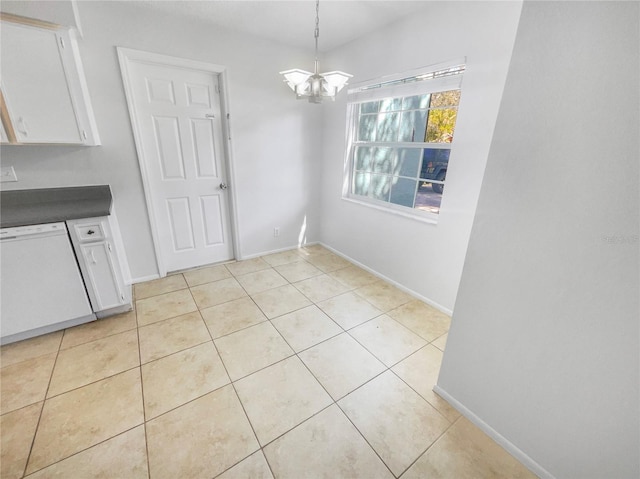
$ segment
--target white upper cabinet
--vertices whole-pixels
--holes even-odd
[[[7,143],[8,141],[8,135],[7,137],[6,131],[2,122],[0,122],[0,141],[3,143]]]
[[[81,25],[76,0],[31,0],[27,1],[23,0],[2,0],[0,3],[0,11],[5,15],[10,15],[14,17],[21,17],[30,21],[47,23],[56,26],[60,26],[71,27],[81,31]]]
[[[26,144],[74,144],[95,145],[100,144],[79,56],[75,37],[72,30],[52,30],[3,21],[1,27],[1,86],[4,102],[3,120],[9,143]]]

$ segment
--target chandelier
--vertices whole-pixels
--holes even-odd
[[[319,26],[319,0],[316,0],[316,22],[314,34],[315,38],[315,54],[314,73],[298,69],[293,69],[280,72],[285,77],[285,81],[288,85],[295,93],[297,99],[302,99],[307,98],[310,103],[320,103],[323,99],[328,98],[334,101],[337,93],[346,85],[348,80],[352,75],[339,71],[335,71],[324,73],[319,73],[318,48]]]

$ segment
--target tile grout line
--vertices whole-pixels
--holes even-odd
[[[351,419],[340,406],[338,402],[388,371],[391,371],[394,375],[397,378],[437,411],[449,424],[445,430],[423,451],[417,457],[400,475],[405,473],[417,461],[436,443],[440,440],[442,436],[448,432],[453,425],[459,421],[460,417],[450,421],[434,406],[414,389],[392,369],[394,367],[426,347],[436,340],[447,334],[448,330],[436,338],[432,341],[428,341],[417,333],[394,318],[388,315],[389,312],[399,308],[417,298],[412,298],[408,301],[377,316],[369,319],[348,329],[344,328],[317,304],[323,301],[326,301],[341,295],[351,293],[355,294],[369,305],[376,307],[364,297],[355,292],[369,284],[359,287],[353,287],[332,276],[331,273],[356,266],[350,263],[330,271],[324,271],[300,255],[300,259],[276,265],[274,265],[263,259],[262,260],[269,265],[266,268],[235,276],[224,264],[219,265],[226,269],[234,280],[242,289],[245,294],[261,312],[265,319],[256,324],[250,325],[226,334],[214,339],[212,333],[202,315],[202,311],[196,301],[192,291],[192,286],[188,284],[184,276],[183,272],[175,273],[181,275],[187,285],[186,288],[182,288],[146,297],[140,300],[134,299],[134,308],[136,327],[101,337],[94,340],[79,343],[65,350],[136,329],[139,362],[138,366],[118,372],[108,376],[61,393],[51,398],[46,398],[51,385],[53,376],[62,348],[66,329],[60,340],[47,386],[35,431],[32,440],[31,445],[23,473],[23,477],[29,463],[42,417],[46,401],[64,394],[132,370],[137,367],[139,370],[142,398],[143,418],[143,424],[145,433],[146,459],[147,459],[148,477],[151,477],[151,473],[149,451],[149,446],[147,434],[147,423],[167,413],[194,401],[202,397],[220,389],[230,384],[233,388],[235,395],[243,410],[246,419],[251,427],[259,449],[253,452],[220,473],[222,474],[239,464],[252,455],[260,451],[266,461],[272,475],[276,477],[269,461],[264,452],[264,448],[282,437],[332,406],[335,404],[342,413],[348,420],[391,473],[395,477],[396,477],[362,433],[355,425]],[[177,406],[153,418],[147,418],[147,413],[144,400],[144,382],[142,379],[142,368],[144,364],[148,364],[193,348],[206,344],[208,340],[187,347],[147,362],[143,364],[140,338],[140,328],[142,328],[177,318],[182,314],[144,325],[140,325],[138,321],[138,315],[135,306],[139,301],[153,298],[185,289],[188,289],[192,300],[196,306],[196,310],[207,331],[209,337],[220,360],[226,374],[230,382],[226,384]],[[239,381],[267,368],[293,357],[296,356],[311,376],[322,388],[331,400],[329,404],[301,422],[292,427],[264,445],[261,445],[254,428],[249,418],[235,386],[235,382]],[[310,303],[321,311],[332,323],[337,325],[340,331],[338,333],[299,351],[295,350],[280,331],[273,323],[274,320],[283,316],[303,309],[309,307],[309,305],[295,309],[286,313],[270,318],[266,314],[238,279],[238,277],[267,270],[273,271],[280,277],[287,281],[285,285],[294,286],[295,290],[304,296]],[[302,353],[342,335],[344,332],[373,357],[377,359],[384,367],[385,369],[339,398],[335,399],[331,395],[309,367],[302,359],[299,355]],[[291,350],[293,354],[248,374],[238,379],[232,380],[226,365],[215,342],[216,340],[250,328],[267,321],[271,324],[272,328],[276,330],[279,336]],[[419,337],[427,343],[415,351],[388,366],[354,337],[351,333],[351,331],[382,315],[387,315],[388,317],[408,331]],[[295,282],[300,282],[321,276],[326,276],[350,289],[329,297],[317,302],[311,299],[292,282],[281,274],[276,268],[277,267],[298,263],[303,262],[316,268],[321,273]],[[139,424],[122,432],[59,460],[49,465],[45,466],[45,468],[63,461],[67,459],[125,433],[139,426]],[[232,299],[212,306],[218,306],[233,301]],[[213,283],[222,279],[207,282],[202,284]],[[279,286],[265,290],[274,289],[281,286]],[[260,291],[253,294],[258,294],[264,291]],[[325,256],[331,253],[327,252]],[[439,350],[441,349],[434,345]]]
[[[60,351],[62,343],[66,330],[64,330],[60,338],[60,342],[57,349],[56,354],[51,370],[48,383],[45,392],[44,396],[42,400],[42,404],[36,425],[34,431],[26,461],[23,470],[21,477],[25,476],[32,455],[36,437],[39,429],[43,414],[48,392],[50,387],[53,376]]]
[[[264,450],[265,447],[275,441],[280,437],[281,437],[297,427],[302,423],[296,425],[292,428],[286,431],[281,435],[275,438],[271,441],[264,445],[261,444],[258,438],[253,425],[240,398],[235,387],[235,381],[232,381],[233,386],[239,401],[242,407],[246,417],[253,431],[257,441],[260,447],[260,451],[266,463],[273,478],[277,479],[277,475],[276,475],[272,465],[267,455]],[[242,378],[238,379],[239,380],[249,376],[257,372],[284,361],[292,357],[297,356],[300,361],[306,367],[303,361],[299,358],[297,353],[278,329],[272,322],[272,320],[283,315],[281,315],[273,318],[269,318],[265,311],[260,307],[250,294],[247,293],[252,302],[255,304],[265,317],[267,322],[268,321],[285,343],[291,350],[294,354],[272,364],[260,369],[260,370],[254,372],[247,375]],[[270,264],[271,269],[274,271],[287,282],[288,285],[292,285],[291,281],[276,270],[276,266]],[[313,374],[312,377],[319,383]],[[246,459],[247,458],[243,458],[238,464]],[[301,308],[294,310],[297,311],[305,308]],[[327,407],[329,407],[334,403],[330,403]],[[307,418],[304,422],[311,418]],[[330,395],[327,396],[332,399]],[[286,264],[292,264],[290,263],[283,263]],[[323,389],[325,388],[320,384]],[[304,258],[300,258],[304,261]],[[316,304],[313,301],[312,304]],[[283,314],[289,314],[288,312]],[[321,411],[319,411],[315,414],[317,414]],[[247,327],[243,329],[248,329]],[[321,409],[323,410],[327,408]],[[311,263],[306,262],[309,264]],[[246,293],[246,288],[245,291]],[[232,334],[234,333],[229,333]],[[251,456],[246,456],[249,457]]]
[[[136,326],[132,327],[132,328],[116,332],[117,333],[110,333],[95,339],[93,339],[76,344],[70,347],[65,348],[61,348],[61,351],[68,351],[80,346],[86,345],[93,342],[112,337],[113,336],[131,331],[139,329],[136,322]],[[101,319],[97,319],[90,323],[84,323],[87,324],[93,324],[94,322],[101,321]],[[108,318],[103,318],[106,319]]]
[[[80,386],[73,388],[50,397],[46,396],[48,392],[53,375],[53,372],[57,363],[59,353],[63,351],[59,347],[56,357],[49,381],[49,382],[41,410],[37,425],[34,434],[27,462],[25,465],[25,470],[22,477],[23,477],[30,458],[42,415],[44,408],[45,402],[51,399],[61,396],[65,394],[99,382],[106,379],[112,378],[120,374],[131,371],[141,366],[136,366],[113,374]],[[137,427],[144,424],[144,420],[143,423],[135,425],[128,429],[105,439],[97,443],[75,452],[70,455],[48,464],[42,468],[37,470],[41,470],[63,461],[69,458],[116,437]],[[24,408],[37,403],[33,403],[22,407]],[[62,334],[60,345],[61,345],[64,334]],[[37,471],[33,471],[29,474],[31,474]],[[141,388],[142,386],[142,379],[141,381]]]
[[[147,429],[147,414],[145,402],[144,385],[142,370],[143,363],[142,360],[142,350],[140,340],[140,326],[138,320],[137,300],[134,304],[134,308],[136,323],[136,332],[138,343],[139,369],[139,373],[141,390],[141,395],[143,415],[143,424],[145,443],[145,452],[147,468],[147,478],[150,479],[151,477],[150,457],[149,450],[149,443]]]
[[[400,380],[423,399],[437,411],[446,420],[452,424],[457,421],[458,418],[452,421],[447,418],[440,410],[440,409],[433,404],[405,380],[397,373],[392,369],[420,351],[426,348],[432,344],[428,343],[406,357],[399,361],[388,369]],[[450,405],[453,409],[457,411],[454,407]],[[449,404],[446,400],[442,399],[448,404]]]
[[[375,358],[386,368],[378,374],[368,380],[343,396],[339,399],[335,399],[330,395],[333,401],[333,402],[343,415],[351,424],[368,446],[384,465],[393,477],[396,477],[394,473],[372,445],[348,415],[342,408],[338,402],[339,401],[356,391],[391,369],[375,355],[362,345],[346,330],[339,324],[338,325],[343,331],[345,333],[364,348],[368,352]],[[301,358],[300,359],[319,384],[324,387],[319,380],[307,366]],[[360,324],[364,324],[376,318],[371,318],[371,319]],[[365,298],[361,298],[370,304]],[[313,303],[322,310],[315,302]],[[349,291],[356,291],[354,289]]]
[[[347,419],[370,448],[376,455],[388,470],[394,478],[400,477],[394,474],[390,467],[383,459],[378,452],[369,441],[366,437],[360,430],[350,417],[343,409],[338,402],[335,403],[341,412]],[[341,400],[345,397],[364,386],[363,384],[343,397]],[[379,374],[374,378],[370,379],[366,384],[378,377],[386,372],[386,370]]]
[[[47,395],[50,388],[53,376],[58,359],[61,352],[70,350],[78,346],[109,337],[120,333],[132,331],[133,329],[124,331],[83,343],[71,347],[63,350],[62,346],[66,333],[69,328],[64,328],[62,333],[50,375],[49,380],[42,403],[38,419],[31,443],[29,453],[21,477],[25,476],[27,467],[29,463],[42,417],[45,404],[48,400],[58,397],[62,395],[96,383],[104,379],[110,378],[122,373],[135,369],[135,367],[118,372],[100,379],[71,389],[49,397]],[[59,463],[67,459],[91,448],[123,433],[119,433],[114,436],[108,438],[93,445],[87,447],[68,456],[64,457],[30,473],[31,474]],[[37,403],[32,403],[17,409],[19,410]],[[133,429],[131,428],[123,432]],[[138,427],[140,424],[133,427]]]
[[[211,342],[218,356],[228,378],[230,383],[214,390],[218,390],[228,385],[232,387],[236,398],[241,407],[247,422],[250,426],[259,449],[251,453],[215,476],[213,477],[217,477],[234,467],[258,451],[262,453],[266,461],[266,457],[262,450],[262,446],[258,438],[253,425],[250,420],[243,403],[239,396],[233,380],[232,380],[226,365],[223,360],[221,355],[210,332],[203,318],[206,328],[211,340]],[[273,476],[271,468],[267,460],[267,463]],[[208,394],[214,391],[210,391]]]
[[[207,339],[207,340],[196,343],[189,346],[183,347],[170,353],[164,355],[147,361],[145,362],[141,362],[140,366],[148,365],[178,354],[208,343],[213,341],[211,339]]]
[[[308,418],[304,421],[285,432],[270,442],[273,442],[311,419],[330,407],[335,405],[353,426],[358,433],[373,452],[380,460],[384,466],[388,469],[392,476],[396,477],[382,458],[369,442],[367,439],[357,427],[346,413],[340,406],[337,402],[357,390],[387,371],[390,370],[377,356],[373,355],[379,361],[387,368],[368,380],[364,383],[355,388],[354,390],[349,392],[336,401],[322,383],[299,355],[299,353],[305,351],[336,337],[344,333],[348,333],[341,325],[337,323],[326,313],[318,306],[316,302],[308,298],[312,303],[317,308],[321,311],[335,324],[343,331],[338,334],[324,340],[305,349],[298,352],[294,351],[296,356],[319,385],[320,385],[331,400],[331,403],[327,406],[314,414]],[[283,336],[283,338],[286,343],[286,339]],[[327,272],[324,274],[328,276]],[[305,294],[301,292],[303,295]],[[348,336],[352,337],[351,335]],[[266,453],[265,456],[266,459]]]
[[[440,435],[438,435],[434,441],[429,444],[426,449],[419,454],[416,459],[409,464],[402,472],[398,477],[400,477],[404,474],[416,463],[446,434],[462,417],[462,415],[448,425]]]
[[[116,434],[113,436],[104,439],[96,443],[86,447],[69,455],[55,461],[35,471],[30,472],[26,477],[30,477],[34,474],[57,464],[59,464],[73,457],[85,452],[109,441],[117,437],[127,433],[135,429],[136,428],[144,425],[142,422],[141,424],[137,424]],[[26,476],[22,475],[21,478],[23,478]]]
[[[382,371],[358,386],[354,390],[349,392],[338,399],[334,399],[333,397],[316,376],[309,368],[305,362],[296,354],[302,363],[313,377],[322,387],[332,400],[332,403],[321,411],[319,411],[311,417],[318,415],[319,413],[332,406],[335,405],[342,414],[358,433],[371,450],[380,460],[380,461],[387,469],[392,476],[396,477],[387,464],[376,450],[353,422],[349,416],[340,406],[338,402],[346,397],[350,394],[367,384],[386,372],[390,370],[390,368],[376,356],[363,346],[361,345],[366,351],[379,361],[386,368]],[[360,344],[351,334],[326,313],[325,313],[342,331],[342,332],[310,347],[299,352],[305,351],[334,338],[344,333],[353,339],[358,344]],[[324,312],[314,301],[311,302],[319,309]],[[364,324],[374,319],[372,318],[360,324]],[[370,304],[365,298],[361,298]],[[355,291],[356,288],[348,291]],[[312,418],[308,418],[305,422]]]
[[[351,422],[349,423],[354,424],[352,422],[340,407],[337,402],[326,389],[313,372],[309,368],[299,355],[299,353],[307,350],[336,337],[342,334],[347,332],[342,326],[338,324],[327,314],[318,306],[316,302],[309,298],[307,296],[288,280],[284,278],[288,283],[290,285],[291,285],[310,301],[312,305],[319,309],[321,311],[335,324],[341,329],[341,332],[324,340],[319,343],[312,345],[300,351],[296,351],[272,322],[272,320],[293,312],[298,311],[309,306],[307,306],[294,310],[272,318],[267,317],[267,321],[269,321],[273,327],[277,332],[282,339],[294,353],[292,356],[287,357],[275,362],[260,369],[235,380],[232,380],[231,384],[234,386],[234,390],[237,396],[237,391],[235,388],[235,382],[250,376],[260,371],[264,370],[268,368],[284,361],[294,356],[298,358],[298,359],[309,373],[310,373],[314,380],[320,385],[327,395],[331,402],[326,406],[301,422],[295,425],[291,428],[279,435],[275,438],[263,446],[258,439],[258,443],[261,447],[260,448],[270,469],[273,476],[276,477],[273,471],[271,464],[270,464],[267,456],[264,452],[264,447],[265,447],[274,442],[285,435],[311,419],[333,405],[336,405],[339,409],[347,418]],[[369,443],[359,430],[355,425],[354,426],[360,435],[365,441],[373,451],[380,459],[387,469],[389,468],[372,446]],[[356,390],[390,369],[382,362],[381,363],[386,369],[356,388]],[[255,429],[253,429],[253,425],[249,419],[245,409],[244,410],[244,405],[238,395],[238,398],[242,406],[246,416],[253,430],[255,436]],[[255,302],[251,296],[247,293],[254,303],[266,316],[266,314]],[[351,391],[342,397],[345,397],[354,391]],[[361,298],[367,302],[369,302],[365,298]],[[329,277],[328,273],[322,272]],[[242,460],[237,463],[241,462],[247,458],[243,458]],[[348,292],[353,291],[351,288]],[[243,329],[247,329],[253,326],[248,327]],[[270,269],[274,269],[273,265]],[[239,283],[243,289],[245,288]],[[374,354],[375,358],[379,360]],[[330,297],[325,299],[331,299]],[[392,475],[394,474],[390,471]],[[346,285],[344,286],[351,287]],[[226,364],[225,369],[226,371]]]
[[[440,410],[421,394],[417,391],[406,381],[401,377],[391,368],[388,369],[392,373],[410,389],[414,392],[428,404],[441,416],[449,423],[452,424],[459,418],[457,418],[452,421],[447,418]]]
[[[330,395],[333,400],[333,404],[335,404],[377,456],[394,477],[399,478],[403,474],[417,461],[421,458],[423,454],[447,432],[459,418],[453,421],[449,421],[439,410],[423,397],[393,371],[392,368],[424,348],[426,348],[432,342],[427,341],[427,343],[405,357],[396,362],[392,366],[387,366],[381,359],[362,344],[352,335],[348,332],[383,315],[386,315],[405,329],[426,341],[427,340],[392,317],[388,313],[403,306],[411,301],[410,300],[395,307],[348,330],[344,329],[339,323],[338,326],[362,347],[387,368],[379,373],[340,398],[336,400]],[[404,469],[401,473],[396,476],[387,464],[348,415],[342,408],[338,402],[377,378],[388,371],[395,375],[399,380],[413,391],[428,404],[441,416],[450,424],[447,427],[428,447],[417,456],[415,460]],[[302,359],[303,358],[299,358],[319,384],[324,387]],[[312,346],[309,349],[330,340],[339,335],[336,335]],[[371,304],[366,298],[359,295],[367,303]],[[323,311],[316,303],[312,301],[319,309]],[[354,292],[357,287],[349,291]],[[334,323],[336,322],[327,314]],[[379,308],[372,304],[377,309]],[[299,356],[297,351],[296,356]]]

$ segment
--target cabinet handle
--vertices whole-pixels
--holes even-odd
[[[87,235],[91,235],[95,234],[95,231],[90,229],[90,230],[87,231]]]
[[[19,117],[18,120],[18,129],[23,135],[28,136],[27,124],[26,120],[22,117]]]
[[[95,258],[94,251],[92,248],[90,251],[89,249],[89,253],[92,264],[97,264],[97,259]]]

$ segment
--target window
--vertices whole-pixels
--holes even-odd
[[[459,63],[454,66],[422,72],[408,76],[380,81],[349,90],[348,97],[348,115],[347,178],[344,197],[374,205],[415,215],[436,218],[439,212],[453,139],[460,96],[460,86],[464,65]]]

